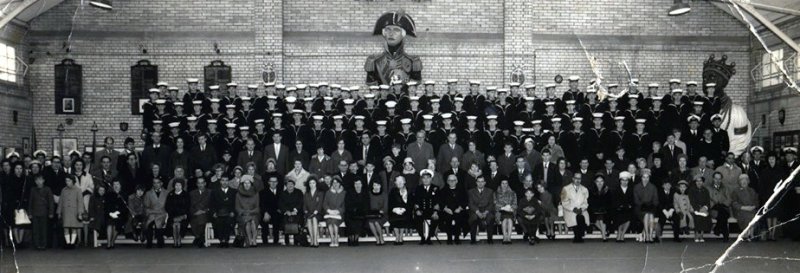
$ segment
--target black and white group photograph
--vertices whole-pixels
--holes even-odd
[[[0,0],[0,273],[57,272],[328,272],[570,272],[653,273],[799,272],[800,263],[800,0]]]

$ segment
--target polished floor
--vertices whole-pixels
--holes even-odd
[[[108,272],[187,272],[205,273],[234,272],[482,272],[486,273],[517,272],[681,272],[682,268],[691,268],[713,263],[729,244],[711,240],[701,244],[691,242],[685,243],[666,242],[659,244],[620,243],[593,241],[575,245],[566,239],[530,246],[519,241],[511,245],[444,245],[420,246],[414,243],[399,246],[363,244],[358,247],[329,248],[325,246],[316,249],[296,247],[264,247],[244,249],[221,249],[215,248],[197,249],[186,246],[181,249],[144,249],[134,245],[118,246],[115,250],[91,249],[35,251],[29,249],[17,251],[17,262],[21,273],[45,272],[49,273]],[[744,243],[731,256],[749,256],[727,263],[719,272],[800,272],[800,243],[784,241]],[[1,272],[15,272],[10,248],[3,251]],[[709,272],[711,267],[705,267],[691,272]],[[788,257],[796,260],[782,260]]]

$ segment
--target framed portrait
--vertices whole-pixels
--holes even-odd
[[[75,99],[73,98],[62,98],[62,112],[65,113],[75,113]]]
[[[52,155],[57,155],[63,157],[62,155],[65,155],[74,150],[78,152],[78,140],[75,138],[65,138],[61,139],[57,138],[53,138],[53,151]]]
[[[150,100],[147,98],[143,98],[138,99],[138,113],[135,114],[143,114],[144,112],[144,105]]]
[[[22,140],[22,150],[23,154],[32,154],[33,152],[31,149],[31,147],[30,138],[26,137],[23,137]]]

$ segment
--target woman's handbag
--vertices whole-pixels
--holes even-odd
[[[26,210],[24,209],[17,209],[15,210],[14,211],[14,221],[15,225],[27,225],[31,224],[31,221]]]
[[[284,234],[289,235],[296,235],[300,233],[300,226],[297,219],[299,217],[295,216],[286,216],[285,219],[284,230]]]
[[[14,212],[14,221],[15,225],[30,225],[31,221],[28,214],[26,210],[22,208],[21,202],[20,200],[19,207],[20,208],[15,209]],[[26,178],[23,182],[22,191],[20,195],[22,199],[25,195],[25,192],[27,180]]]

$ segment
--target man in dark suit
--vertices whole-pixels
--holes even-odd
[[[562,188],[561,182],[557,181],[557,177],[558,169],[557,164],[550,162],[551,156],[551,151],[548,149],[543,149],[541,153],[542,157],[542,162],[536,165],[533,172],[535,176],[535,180],[534,185],[540,181],[548,189],[553,189],[547,191],[551,192],[556,192]]]
[[[263,213],[263,216],[261,220],[261,235],[264,244],[267,244],[270,232],[269,225],[272,225],[272,229],[273,245],[279,245],[279,236],[281,224],[281,214],[278,212],[279,208],[279,196],[282,191],[279,184],[279,177],[275,176],[271,176],[267,178],[268,188],[260,192],[260,209]]]
[[[124,168],[127,167],[127,163],[128,155],[133,154],[135,155],[137,160],[136,164],[136,168],[140,168],[139,163],[140,158],[141,160],[141,152],[135,151],[135,142],[133,138],[127,137],[124,142],[125,149],[120,153],[115,165],[117,170],[120,171]]]
[[[520,192],[523,187],[523,182],[526,176],[532,173],[528,169],[528,164],[523,156],[517,156],[515,163],[516,168],[512,171],[508,178],[509,182],[509,185],[514,192]]]
[[[440,208],[438,199],[435,197],[439,189],[436,185],[431,184],[433,173],[431,170],[426,169],[421,171],[421,178],[422,182],[420,186],[416,187],[413,198],[414,202],[414,217],[421,240],[419,244],[422,245],[427,244],[432,245],[431,238],[435,235],[438,224],[439,217],[438,212]]]
[[[678,156],[684,152],[680,147],[675,146],[675,136],[670,134],[666,139],[665,146],[661,150],[663,166],[665,168],[668,170],[672,170],[678,166]]]
[[[235,222],[235,199],[237,193],[236,190],[229,187],[229,182],[227,177],[224,175],[220,181],[221,188],[211,193],[209,206],[214,220],[213,224],[216,237],[220,240],[219,248],[227,248],[229,245],[229,238],[232,233]]]
[[[416,141],[413,143],[407,145],[407,156],[413,160],[415,170],[421,170],[427,168],[428,160],[434,158],[433,150],[433,146],[429,143],[425,141],[425,137],[426,133],[423,129],[416,132]]]
[[[119,162],[123,164],[120,167],[118,175],[118,179],[121,183],[124,193],[133,193],[138,185],[145,185],[144,181],[141,181],[146,178],[141,168],[137,168],[138,163],[137,158],[135,154],[128,154],[125,160]]]
[[[460,158],[464,153],[463,147],[457,144],[457,137],[455,132],[450,132],[447,137],[447,143],[441,145],[438,150],[437,161],[437,170],[444,170],[450,167],[451,160],[453,157]],[[463,181],[462,178],[464,177],[459,177],[459,181]]]
[[[477,236],[479,226],[485,226],[487,233],[487,242],[492,245],[493,241],[492,238],[495,231],[495,217],[494,213],[495,209],[494,195],[494,191],[485,187],[486,184],[485,177],[479,176],[476,181],[476,188],[472,189],[468,191],[469,207],[469,219],[471,244],[476,244],[477,242],[476,238]]]
[[[275,131],[272,136],[273,143],[266,145],[264,157],[267,159],[271,158],[275,160],[276,164],[276,170],[279,174],[284,175],[290,170],[291,166],[289,160],[289,148],[281,143],[282,137],[280,131]]]
[[[516,156],[513,153],[513,145],[507,142],[504,146],[504,152],[499,156],[498,156],[496,160],[498,165],[500,174],[505,176],[510,177],[511,174],[515,167]]]
[[[363,182],[364,180],[364,187],[367,189],[372,189],[372,183],[382,183],[377,171],[375,171],[375,165],[371,162],[367,162],[367,163],[364,169],[364,173],[362,176]],[[385,190],[387,185],[385,185],[381,184],[381,188]]]
[[[166,145],[162,145],[161,140],[161,133],[157,132],[154,132],[151,137],[152,139],[152,144],[146,146],[142,154],[141,165],[140,163],[141,168],[146,170],[150,170],[153,164],[157,164],[161,167],[159,173],[163,177],[167,177],[171,175],[168,169],[170,157],[172,150]]]
[[[105,156],[109,156],[113,169],[116,169],[117,165],[117,161],[120,155],[121,154],[114,149],[114,138],[110,137],[106,137],[104,140],[104,150],[99,152],[94,151],[94,160],[93,167],[92,171],[100,168],[102,159]]]
[[[190,217],[192,232],[195,238],[193,243],[196,247],[201,248],[205,246],[206,231],[206,224],[208,223],[209,209],[211,193],[206,187],[206,182],[204,177],[198,177],[196,180],[196,189],[190,192]]]
[[[239,153],[237,160],[237,165],[246,168],[248,163],[253,162],[256,167],[256,173],[260,174],[263,172],[264,164],[264,159],[261,151],[255,150],[256,146],[255,142],[252,138],[248,137],[245,146],[245,150]]]
[[[460,183],[459,182],[459,187],[465,187],[467,183],[469,174],[467,172],[460,168],[460,163],[459,158],[454,156],[448,160],[449,164],[445,168],[447,169],[439,169],[437,166],[437,171],[441,173],[443,172],[444,179],[450,175],[455,175],[457,179]],[[473,187],[475,185],[469,185]],[[441,154],[442,149],[439,153]]]
[[[619,175],[620,171],[615,168],[615,164],[613,159],[607,158],[604,161],[604,168],[598,172],[603,175],[605,179],[605,183],[609,188],[614,189],[619,185]]]
[[[376,166],[379,162],[381,153],[380,149],[380,145],[372,145],[372,139],[367,131],[365,131],[360,135],[361,141],[357,146],[356,151],[353,155],[355,161],[359,163],[359,165],[364,166],[368,162],[372,163]]]
[[[213,165],[217,163],[217,154],[213,146],[208,144],[208,136],[205,134],[199,134],[197,137],[197,145],[194,146],[191,151],[191,155],[190,159],[192,168],[195,169],[200,169],[207,175],[211,174]],[[261,165],[257,165],[258,168]]]
[[[499,173],[499,166],[496,160],[491,160],[487,163],[489,164],[489,169],[485,177],[486,187],[495,191],[500,184],[502,180],[506,180],[507,177]],[[475,187],[467,187],[468,190]]]
[[[106,155],[103,155],[100,162],[100,168],[94,170],[91,174],[95,185],[104,185],[108,188],[110,188],[112,182],[117,179],[118,173],[116,169],[116,165],[111,165],[113,164],[110,156]]]

